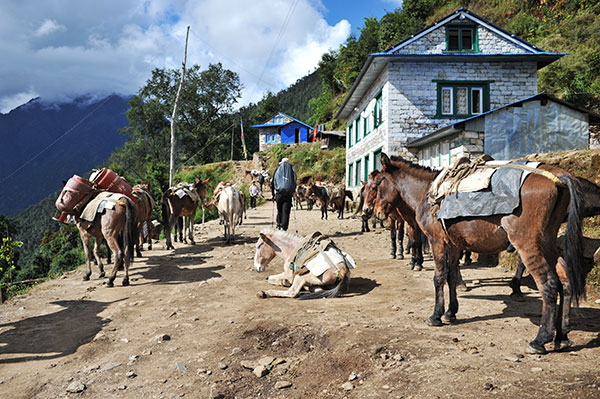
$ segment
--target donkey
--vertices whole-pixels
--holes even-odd
[[[105,277],[104,269],[99,252],[99,245],[104,239],[114,255],[115,260],[113,269],[107,281],[107,286],[113,287],[118,269],[124,266],[125,276],[122,282],[123,286],[129,285],[128,269],[133,258],[133,250],[136,240],[135,210],[133,202],[124,195],[112,208],[106,207],[103,214],[96,213],[93,223],[83,220],[78,216],[75,216],[75,221],[78,228],[83,245],[86,259],[87,270],[82,280],[86,281],[89,280],[92,273],[91,268],[91,264],[89,242],[91,237],[95,238],[93,253],[98,265],[100,272],[99,278]]]
[[[148,250],[152,249],[151,227],[152,210],[154,207],[155,203],[150,193],[148,184],[142,183],[144,184],[139,184],[133,187],[133,195],[139,200],[135,205],[135,211],[136,227],[138,234],[136,245],[136,257],[142,257],[141,248],[145,240],[144,237],[144,226],[146,226],[146,236],[148,244]]]
[[[304,240],[301,236],[283,231],[274,230],[270,228],[265,228],[260,232],[260,236],[256,244],[256,250],[254,260],[254,267],[257,272],[262,272],[269,263],[277,256],[284,260],[283,273],[269,276],[268,281],[272,285],[288,286],[289,290],[270,290],[258,293],[259,298],[276,297],[297,298],[304,286],[334,286],[329,289],[300,296],[300,299],[327,298],[337,297],[347,291],[350,278],[350,270],[347,264],[346,255],[340,252],[343,260],[335,264],[335,272],[331,267],[327,267],[325,272],[318,276],[303,269],[293,272],[290,267],[289,263],[297,247]],[[326,262],[321,254],[314,258],[317,262]],[[325,251],[340,251],[336,248],[330,248]]]
[[[233,239],[235,235],[235,226],[241,223],[242,216],[244,212],[244,205],[243,198],[240,191],[231,186],[227,186],[222,191],[218,193],[218,204],[217,206],[219,214],[224,223],[224,236],[226,243],[230,243]]]
[[[569,308],[563,304],[572,296],[576,304],[581,296],[585,296],[585,275],[583,269],[580,199],[575,178],[563,169],[543,164],[526,178],[520,189],[521,204],[510,214],[472,217],[460,217],[441,221],[432,214],[427,194],[438,172],[417,165],[398,157],[392,159],[381,153],[382,172],[378,178],[378,198],[390,206],[404,206],[413,212],[418,224],[429,238],[435,264],[434,285],[436,294],[434,311],[427,321],[432,326],[442,326],[442,316],[449,322],[455,322],[458,305],[456,290],[460,249],[481,253],[497,253],[507,248],[510,242],[518,251],[527,269],[533,277],[542,296],[543,305],[540,325],[536,338],[528,344],[527,352],[542,354],[546,353],[545,345],[554,339],[555,349],[560,350],[568,347],[573,343],[567,338]],[[561,223],[567,218],[566,241],[564,259],[558,254],[557,233]],[[448,282],[450,305],[444,314],[444,285]],[[562,274],[566,275],[564,279],[558,276]],[[560,295],[558,307],[556,302]]]
[[[329,200],[329,195],[326,188],[322,186],[318,186],[313,183],[308,184],[307,197],[314,197],[320,202],[321,215],[321,219],[327,219],[327,208]]]
[[[344,186],[336,187],[333,191],[330,202],[332,206],[333,210],[339,212],[337,217],[343,219],[343,216],[346,200],[347,197],[354,201],[353,193],[349,190],[346,190]]]
[[[195,244],[193,237],[193,223],[199,201],[204,204],[206,196],[208,179],[202,181],[196,178],[191,190],[196,197],[194,198],[187,194],[180,198],[176,193],[177,187],[170,188],[163,194],[162,203],[163,223],[167,249],[174,249],[171,239],[171,230],[178,217],[182,216],[187,218],[185,226],[188,230],[188,237],[191,244]],[[180,240],[186,242],[181,231],[180,232]]]

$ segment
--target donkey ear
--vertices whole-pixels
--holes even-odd
[[[380,159],[382,167],[382,171],[385,172],[386,172],[386,170],[390,168],[391,164],[391,162],[389,158],[385,153],[381,153],[381,157]]]
[[[266,235],[261,232],[262,233],[259,233],[260,238],[264,241],[268,240],[267,239]]]

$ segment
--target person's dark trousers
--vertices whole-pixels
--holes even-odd
[[[289,220],[291,211],[292,203],[292,196],[279,193],[276,194],[277,212],[277,216],[276,220],[277,224],[277,227],[287,231],[289,224]]]
[[[256,208],[256,196],[251,196],[251,200],[250,205],[251,208]]]

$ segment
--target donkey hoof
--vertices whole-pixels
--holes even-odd
[[[557,351],[561,351],[565,350],[569,348],[573,345],[573,343],[570,339],[566,339],[559,342],[555,343],[554,350]]]
[[[122,285],[125,286],[129,286],[129,280],[128,278],[124,278],[122,282]]]
[[[104,271],[100,273],[99,278],[104,278],[105,276],[105,272]]]
[[[440,318],[432,316],[428,318],[427,323],[429,326],[436,327],[443,326],[443,324]]]
[[[449,314],[447,311],[442,317],[443,320],[447,322],[452,324],[456,323],[457,319],[455,315]]]
[[[401,260],[405,259],[404,258],[404,256],[402,252],[399,253],[397,258]]]
[[[150,245],[152,244],[148,245],[148,250],[152,250],[152,245]]]
[[[84,281],[89,281],[90,277],[91,274],[86,273],[85,275],[84,273],[83,280]]]
[[[462,283],[457,285],[458,290],[463,291],[461,292],[466,292],[470,291],[470,289],[464,282]]]
[[[390,259],[396,259],[396,255],[394,254],[390,254]]]
[[[110,279],[106,282],[106,286],[109,287],[114,287],[114,284],[112,279]]]
[[[526,353],[529,354],[546,354],[547,352],[544,346],[536,343],[533,341],[529,343],[527,348],[526,349]]]
[[[423,265],[414,265],[412,268],[413,271],[421,271],[423,267],[421,266]]]
[[[265,292],[263,291],[259,291],[256,295],[258,299],[263,299],[267,297]]]

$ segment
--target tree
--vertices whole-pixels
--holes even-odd
[[[226,159],[228,154],[230,139],[228,132],[232,122],[231,114],[233,106],[241,94],[241,84],[237,73],[224,69],[220,63],[211,65],[204,71],[197,64],[188,69],[180,97],[180,103],[178,107],[176,165],[180,166],[192,157],[196,163],[209,162]],[[125,176],[131,181],[149,181],[156,191],[164,191],[168,186],[168,172],[170,140],[169,119],[171,115],[181,72],[177,70],[157,69],[152,70],[152,76],[130,101],[130,108],[127,114],[129,125],[120,131],[129,136],[124,146],[115,152],[110,158],[111,166],[116,172]]]

